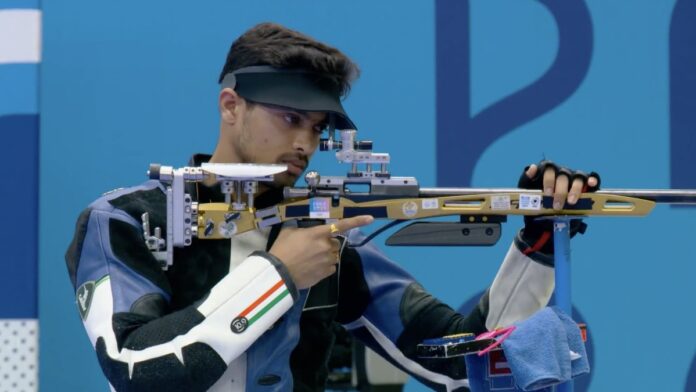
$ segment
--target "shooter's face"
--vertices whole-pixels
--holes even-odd
[[[284,164],[288,166],[288,171],[275,175],[275,186],[293,186],[306,168],[309,160],[318,147],[320,137],[326,126],[326,114],[322,112],[304,112],[284,107],[247,102],[242,120],[234,130],[231,142],[236,153],[243,163],[273,163]]]

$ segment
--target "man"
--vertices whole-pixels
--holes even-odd
[[[301,228],[290,225],[236,235],[229,241],[195,241],[188,247],[175,249],[174,265],[164,272],[144,243],[140,218],[147,211],[151,226],[166,228],[164,185],[152,180],[139,186],[113,192],[92,203],[81,215],[66,258],[81,317],[102,368],[113,389],[120,391],[179,390],[183,391],[276,390],[322,390],[326,380],[326,363],[333,340],[331,325],[336,321],[397,365],[434,388],[453,390],[466,385],[465,379],[430,368],[415,357],[415,346],[424,339],[462,332],[478,333],[525,318],[547,303],[553,284],[553,271],[549,264],[549,243],[543,244],[543,226],[530,220],[509,251],[497,277],[475,311],[464,317],[426,293],[410,276],[372,245],[356,248],[341,245],[335,232],[347,233],[347,244],[359,242],[362,236],[357,228],[373,221],[368,215],[346,219],[331,225]],[[276,176],[273,185],[259,188],[255,203],[259,209],[282,200],[282,187],[295,184],[318,145],[320,134],[328,127],[355,129],[341,103],[359,69],[339,51],[299,33],[274,24],[261,24],[249,30],[233,43],[219,80],[222,86],[218,101],[221,123],[218,144],[212,156],[195,155],[191,163],[287,163],[287,171]],[[558,170],[550,163],[541,168],[531,165],[522,178],[522,185],[542,187],[561,207],[566,200],[573,205],[584,186],[597,187],[599,178]],[[198,202],[220,201],[224,198],[215,184],[192,185],[187,191]]]

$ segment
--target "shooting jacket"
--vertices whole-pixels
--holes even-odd
[[[323,390],[327,375],[327,361],[333,343],[332,324],[337,321],[376,352],[436,390],[456,390],[468,385],[464,371],[416,359],[415,348],[423,339],[464,332],[478,333],[522,319],[546,305],[553,288],[553,269],[522,254],[519,249],[526,247],[520,236],[510,248],[491,287],[469,315],[462,316],[430,295],[405,271],[371,244],[356,248],[345,246],[337,273],[308,290],[297,290],[283,263],[267,252],[280,228],[245,233],[228,240],[197,240],[186,248],[175,248],[173,266],[164,271],[144,243],[141,215],[148,211],[151,228],[160,227],[166,239],[166,199],[164,186],[158,180],[109,193],[92,203],[78,218],[74,238],[66,254],[67,267],[75,291],[78,310],[101,367],[112,389],[119,391],[251,391]],[[224,199],[218,189],[193,184],[187,191],[200,203]],[[259,209],[277,203],[283,196],[270,190],[255,200]],[[358,243],[365,237],[357,229],[348,234],[348,243]],[[195,165],[208,157],[195,155]]]

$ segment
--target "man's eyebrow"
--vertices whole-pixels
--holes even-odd
[[[308,121],[314,121],[310,118],[309,111],[305,111],[296,109],[289,108],[289,111],[293,112],[299,115],[304,119]],[[317,121],[315,125],[319,125],[323,127],[329,126],[328,125],[329,121],[328,120],[328,114],[324,113],[324,118],[318,121]]]
[[[309,118],[308,111],[305,111],[288,107],[284,106],[277,105],[271,104],[263,104],[266,106],[274,110],[292,113],[299,115],[304,118]]]
[[[301,110],[278,105],[269,104],[265,104],[266,106],[271,108],[275,110],[291,113],[297,114],[305,120],[310,121],[311,119],[308,111]],[[328,126],[329,122],[329,115],[325,113],[324,118],[316,123],[316,125],[320,125],[324,127]]]

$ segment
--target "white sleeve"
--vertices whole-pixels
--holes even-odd
[[[489,293],[489,308],[485,326],[489,330],[510,325],[518,321],[525,319],[547,305],[554,288],[554,269],[535,260],[521,252],[517,243],[519,238],[511,246],[491,286]]]

